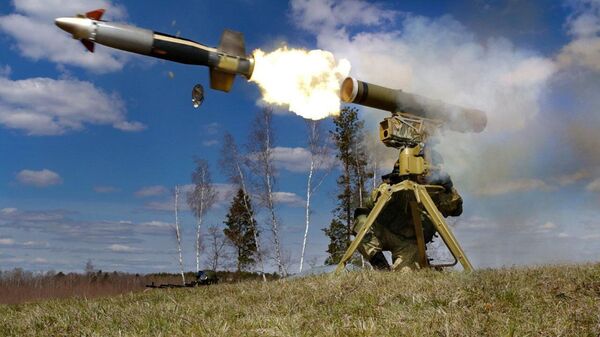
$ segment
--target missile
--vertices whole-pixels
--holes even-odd
[[[452,130],[460,132],[482,132],[485,128],[487,124],[487,117],[485,112],[475,109],[461,107],[400,90],[396,90],[389,88],[364,82],[348,76],[342,83],[340,91],[341,101],[348,103],[353,103],[387,111],[394,113],[405,113],[431,119],[442,120]]]
[[[72,35],[74,39],[80,40],[87,49],[93,53],[96,43],[113,48],[185,64],[208,66],[210,70],[210,84],[213,89],[228,92],[231,88],[236,75],[242,75],[250,80],[254,67],[254,58],[250,55],[246,55],[243,34],[235,31],[225,30],[222,35],[219,46],[215,48],[206,46],[194,41],[124,24],[109,22],[101,20],[105,10],[99,9],[74,17],[64,17],[55,19],[55,23],[58,27]]]

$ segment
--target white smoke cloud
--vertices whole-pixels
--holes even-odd
[[[478,226],[485,225],[485,229],[457,227],[456,235],[462,239],[475,264],[493,265],[550,261],[554,258],[580,260],[591,253],[572,249],[571,240],[582,237],[593,228],[582,215],[589,211],[597,219],[597,203],[580,203],[575,196],[600,190],[600,183],[590,180],[600,175],[600,119],[597,113],[600,109],[600,35],[600,2],[596,0],[569,1],[573,13],[563,27],[572,39],[554,54],[546,54],[518,46],[497,32],[487,35],[469,29],[451,16],[430,18],[407,13],[390,12],[382,21],[372,21],[366,13],[364,20],[357,14],[353,21],[345,21],[334,16],[324,18],[323,13],[330,13],[344,1],[324,1],[319,4],[305,0],[292,0],[292,9],[298,25],[315,35],[318,48],[330,51],[338,58],[348,59],[352,65],[351,77],[486,112],[488,117],[488,127],[481,134],[462,134],[448,131],[441,133],[436,149],[445,158],[444,167],[465,199],[465,214],[455,222],[460,224],[475,218]],[[374,151],[380,142],[369,142],[370,154],[378,159],[378,170],[383,173],[389,172],[395,156],[388,151]],[[378,122],[390,114],[363,108],[361,117],[366,119],[368,130],[375,131]],[[365,8],[382,11],[384,7],[357,0]],[[547,242],[559,236],[563,242],[549,247]],[[551,230],[549,220],[566,225]],[[541,225],[546,232],[540,235]]]
[[[517,47],[510,40],[500,37],[483,39],[450,16],[431,18],[385,10],[380,6],[361,1],[354,1],[355,6],[366,8],[364,18],[357,12],[353,21],[345,21],[334,16],[325,19],[323,13],[330,13],[343,2],[337,1],[314,2],[305,0],[293,0],[291,6],[299,26],[315,34],[318,47],[333,52],[336,57],[348,59],[352,65],[352,76],[365,81],[407,91],[462,106],[480,109],[486,112],[488,117],[488,127],[482,134],[461,134],[446,132],[441,135],[438,149],[444,157],[446,168],[465,191],[481,192],[481,187],[492,178],[500,185],[507,183],[507,188],[493,189],[483,194],[491,196],[510,192],[519,193],[543,187],[535,162],[541,156],[553,156],[541,150],[546,139],[553,136],[550,131],[539,126],[541,121],[557,120],[541,107],[558,75],[563,76],[572,69],[569,65],[585,66],[597,71],[594,44],[585,44],[591,50],[580,53],[569,53],[570,64],[564,60],[566,47],[559,55],[549,57],[531,50]],[[598,1],[574,1],[577,7],[565,27],[573,37],[572,44],[581,39],[596,39],[600,31]],[[365,109],[368,126],[373,128],[387,113]],[[373,10],[388,13],[378,21],[370,19]],[[364,26],[378,28],[351,33]],[[554,176],[573,172],[548,172]]]

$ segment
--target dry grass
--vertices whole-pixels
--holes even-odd
[[[181,284],[181,278],[179,274],[170,274],[166,273],[142,275],[112,272],[99,272],[88,274],[71,273],[67,274],[60,273],[36,274],[18,269],[0,273],[0,304],[17,304],[43,300],[76,297],[92,298],[119,295],[125,293],[142,291],[146,289],[145,285],[153,283],[158,284]],[[221,283],[232,283],[250,279],[260,279],[259,274],[244,272],[240,273],[219,271],[218,276]],[[186,282],[195,281],[195,274],[189,271],[186,275]],[[268,279],[274,279],[275,275],[267,274]]]
[[[4,272],[0,280],[0,304],[15,304],[50,299],[74,297],[83,297],[90,298],[115,295],[136,291],[141,291],[145,289],[145,285],[153,281],[158,282],[182,282],[177,276],[144,276],[121,273],[95,273],[88,275],[71,273],[66,275],[61,273],[49,275],[34,274],[18,271]]]
[[[594,265],[542,267],[522,269],[483,270],[472,273],[422,271],[411,274],[364,272],[351,273],[337,278],[330,275],[265,283],[254,281],[188,289],[157,290],[92,300],[82,299],[53,300],[45,302],[0,307],[0,335],[15,336],[339,336],[598,336],[600,332],[600,264]]]

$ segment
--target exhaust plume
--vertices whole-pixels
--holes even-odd
[[[255,67],[250,81],[258,84],[261,89],[264,101],[270,104],[288,106],[289,110],[307,119],[318,120],[331,116],[338,115],[340,107],[339,90],[341,81],[350,73],[350,62],[345,59],[336,60],[331,52],[320,50],[289,49],[286,47],[282,47],[270,53],[266,53],[259,49],[254,51]]]

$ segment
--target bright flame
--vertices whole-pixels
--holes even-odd
[[[255,63],[254,70],[250,81],[257,83],[260,87],[263,94],[263,100],[269,104],[287,105],[291,111],[305,118],[315,120],[322,119],[332,115],[338,115],[340,108],[339,90],[341,81],[347,76],[350,70],[350,62],[342,58],[338,63],[332,53],[321,50],[312,50],[290,49],[283,47],[270,53],[266,53],[259,49],[253,52]]]

